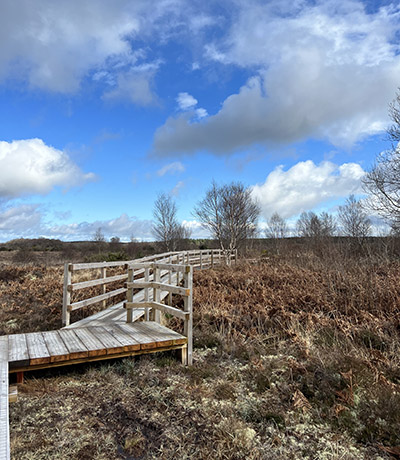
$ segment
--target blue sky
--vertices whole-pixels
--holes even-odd
[[[351,193],[362,196],[361,179],[379,153],[388,147],[384,134],[389,122],[388,107],[400,85],[400,8],[398,3],[362,1],[277,1],[237,0],[232,1],[134,0],[81,0],[75,3],[68,0],[3,0],[0,4],[0,242],[19,237],[42,236],[67,240],[90,239],[99,226],[107,237],[150,239],[153,202],[159,192],[169,193],[176,199],[180,219],[193,230],[193,236],[205,235],[191,213],[213,180],[223,183],[239,180],[251,188],[262,209],[261,225],[275,211],[292,222],[305,210],[333,212]]]

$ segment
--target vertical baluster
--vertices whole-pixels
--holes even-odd
[[[101,270],[101,277],[102,279],[106,278],[107,274],[107,270],[106,267],[103,267],[99,270]],[[102,294],[105,294],[106,292],[106,283],[102,284]],[[105,299],[102,303],[103,309],[106,308],[107,301]]]
[[[193,338],[192,334],[193,322],[192,312],[193,304],[193,284],[192,280],[193,270],[192,266],[188,265],[185,269],[184,276],[184,287],[190,291],[188,296],[184,296],[184,311],[189,313],[189,317],[186,318],[184,322],[184,334],[188,340],[186,353],[183,348],[182,355],[182,360],[187,362],[183,363],[187,365],[192,365],[193,361],[193,355],[192,357],[193,347]]]
[[[154,272],[153,270],[154,276],[154,281],[156,282],[160,282],[160,269],[154,263]],[[160,288],[156,287],[153,291],[153,297],[155,302],[160,303]],[[160,315],[160,311],[157,309],[155,309],[154,316],[154,321],[158,323],[160,323],[161,318]]]
[[[128,284],[127,293],[127,302],[133,302],[133,286],[129,287],[129,285]],[[130,268],[128,268],[128,283],[133,283],[134,281],[134,269]],[[127,308],[127,318],[126,322],[131,324],[133,316],[132,308]]]
[[[169,285],[173,284],[172,283],[172,271],[173,270],[169,269],[168,280]],[[170,292],[168,296],[168,305],[172,306],[172,293]],[[172,256],[170,256],[169,259],[169,263],[171,266],[172,262]]]
[[[71,293],[70,288],[72,277],[72,264],[66,263],[64,266],[64,275],[63,296],[62,319],[62,325],[67,327],[70,323],[70,312],[68,308],[71,302]]]
[[[148,267],[147,266],[144,270],[144,279],[147,284],[149,281],[149,271],[150,271]],[[149,287],[146,287],[144,290],[144,300],[145,302],[149,302]],[[147,306],[145,309],[145,315],[144,317],[145,321],[149,321],[149,309]]]

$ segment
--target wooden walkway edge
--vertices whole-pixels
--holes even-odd
[[[185,347],[187,343],[187,338],[157,323],[151,321],[145,322],[106,326],[93,326],[70,329],[13,335],[9,336],[9,343],[13,344],[8,353],[9,369],[10,373],[20,372],[57,366],[63,366],[87,362],[161,351],[172,349],[179,349]]]

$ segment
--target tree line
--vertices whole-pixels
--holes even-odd
[[[374,212],[383,218],[396,236],[400,233],[400,92],[398,92],[394,101],[390,104],[389,114],[393,123],[386,132],[391,143],[391,148],[377,156],[375,163],[363,180],[364,191],[368,194],[368,199],[361,201],[356,199],[354,195],[349,196],[344,205],[338,207],[338,212],[336,217],[326,212],[316,213],[312,211],[301,212],[294,229],[290,229],[285,219],[275,212],[267,221],[264,236],[275,240],[293,236],[317,239],[340,235],[355,238],[360,242],[371,234],[371,221],[367,214]],[[210,187],[194,208],[193,216],[218,244],[223,251],[230,251],[242,247],[248,240],[259,236],[258,223],[261,211],[259,204],[253,199],[251,190],[241,182],[220,185],[213,181]],[[192,235],[188,227],[179,222],[177,215],[178,210],[174,199],[166,193],[160,193],[154,204],[152,234],[166,252],[184,249],[185,243]],[[99,228],[94,236],[94,241],[101,242],[106,240]],[[119,237],[113,237],[110,242],[119,242]]]
[[[393,123],[387,131],[388,139],[391,143],[391,148],[377,156],[374,166],[366,174],[363,180],[363,188],[368,196],[366,200],[360,201],[350,194],[344,205],[338,207],[337,218],[326,212],[318,214],[311,211],[301,213],[297,221],[295,235],[291,232],[285,220],[276,212],[268,219],[265,233],[266,237],[275,239],[284,238],[290,235],[308,238],[321,238],[339,235],[355,238],[360,242],[371,234],[371,221],[368,215],[373,212],[379,215],[390,227],[393,234],[399,236],[400,230],[400,91],[394,100],[389,107],[389,115]],[[251,190],[239,182],[219,186],[214,181],[202,200],[196,205],[193,215],[219,244],[221,249],[228,250],[239,248],[248,239],[257,236],[258,221],[261,210],[257,202],[252,198]],[[189,237],[190,233],[178,223],[176,216],[177,210],[175,204],[169,196],[161,194],[155,203],[154,214],[155,223],[153,230],[154,236],[163,242],[165,249],[172,250],[181,238]]]

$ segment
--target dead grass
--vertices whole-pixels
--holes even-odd
[[[61,320],[63,285],[63,266],[48,266],[41,264],[26,264],[22,265],[8,264],[0,264],[0,334],[10,334],[57,329],[61,327]],[[98,286],[74,292],[70,301],[74,302],[101,294],[102,288]],[[72,313],[70,318],[73,322],[92,314],[102,309],[102,304],[100,303]],[[96,278],[93,272],[89,275],[83,271],[78,273],[73,282]],[[123,287],[123,282],[107,284],[107,292]],[[118,296],[108,300],[109,305],[123,300],[123,296]],[[108,270],[108,276],[112,276],[123,272],[114,268]]]
[[[194,297],[195,365],[185,369],[169,354],[61,370],[36,376],[24,385],[18,401],[10,407],[13,458],[24,459],[288,459],[386,459],[394,457],[400,443],[400,284],[400,263],[361,261],[324,261],[308,258],[304,260],[274,260],[256,265],[243,264],[233,269],[211,270],[196,273]],[[58,327],[61,301],[61,270],[53,268],[8,266],[0,271],[0,291],[1,299],[0,326],[5,333]]]

